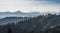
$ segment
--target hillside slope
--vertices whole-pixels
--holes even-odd
[[[6,32],[7,32],[8,29],[6,28],[9,28],[10,26],[12,33],[44,33],[45,30],[46,32],[50,27],[51,29],[54,28],[56,26],[60,26],[60,15],[52,14],[54,15],[48,14],[48,15],[44,15],[46,16],[42,15],[38,16],[33,18],[27,19],[23,21],[18,22],[20,23],[12,24],[14,23],[10,24],[6,25],[7,26],[3,26],[2,30],[3,31],[4,31],[6,30],[3,30],[4,27],[7,29]],[[43,32],[42,32],[42,31],[43,31]]]

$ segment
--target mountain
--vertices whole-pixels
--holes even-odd
[[[50,27],[54,28],[52,27],[60,25],[60,15],[52,14],[54,15],[49,14],[44,16],[43,14],[41,17],[41,15],[37,17],[31,19],[25,20],[27,21],[22,21],[15,25],[17,26],[15,26],[18,32],[18,29],[27,30],[25,31],[30,32],[34,31],[35,33],[39,32],[38,33],[41,31],[44,31],[50,28]]]
[[[10,17],[35,17],[41,14],[38,12],[37,14],[36,12],[30,13],[26,13],[19,11],[16,12],[0,12],[0,20],[1,18]]]
[[[29,18],[25,17],[5,17],[7,18],[0,19],[0,25],[7,25],[9,22],[9,24],[14,23],[18,23],[19,21],[23,21]]]
[[[9,28],[11,30],[12,33],[49,33],[49,32],[52,33],[52,32],[57,32],[57,31],[59,32],[60,29],[59,29],[60,28],[59,26],[60,26],[60,15],[56,15],[56,14],[41,15],[33,18],[30,18],[23,21],[19,21],[18,23],[15,24],[13,23],[2,26],[0,26],[0,29],[2,29],[0,30],[0,33],[7,33],[9,31]],[[2,31],[4,31],[2,32]],[[59,29],[59,30],[58,29]]]
[[[60,25],[58,26],[56,26],[52,28],[47,29],[49,30],[42,31],[42,33],[60,33]]]

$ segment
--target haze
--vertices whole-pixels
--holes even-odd
[[[55,12],[59,12],[60,10],[60,0],[0,0],[0,12],[5,12],[9,11],[10,12],[14,12],[18,10],[22,11],[23,12],[53,12],[51,11]]]

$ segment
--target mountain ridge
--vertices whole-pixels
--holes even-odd
[[[15,16],[16,17],[34,17],[40,15],[39,11],[37,14],[36,12],[30,13],[26,13],[19,11],[16,12],[0,12],[0,18],[11,17]]]

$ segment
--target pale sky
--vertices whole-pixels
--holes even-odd
[[[51,11],[56,12],[60,11],[60,0],[0,0],[0,12],[4,12],[8,11],[13,12],[19,10],[23,12],[48,12],[46,11],[51,12],[53,12]]]

